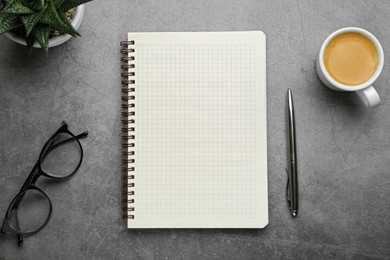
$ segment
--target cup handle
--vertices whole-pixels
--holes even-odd
[[[380,98],[377,92],[372,85],[370,87],[360,90],[356,92],[359,97],[366,106],[367,107],[373,108],[380,104]]]

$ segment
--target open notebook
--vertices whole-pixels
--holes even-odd
[[[196,32],[194,33],[128,33],[128,41],[121,43],[123,78],[123,124],[126,185],[125,212],[129,228],[262,228],[268,224],[267,175],[266,112],[266,36],[261,32]]]

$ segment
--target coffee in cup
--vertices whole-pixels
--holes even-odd
[[[384,57],[382,48],[378,40],[370,33],[364,29],[351,27],[338,30],[330,35],[325,41],[322,46],[317,61],[317,73],[322,82],[331,89],[341,91],[355,91],[367,107],[374,107],[380,103],[379,95],[371,85],[378,77],[382,70],[384,61]]]

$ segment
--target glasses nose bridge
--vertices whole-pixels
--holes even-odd
[[[30,187],[36,187],[35,182],[36,184],[36,182],[43,173],[40,169],[40,166],[39,168],[38,166],[37,171],[34,175],[29,186]]]

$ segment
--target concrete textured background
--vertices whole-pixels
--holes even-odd
[[[49,58],[45,58],[40,51],[35,51],[31,58],[27,58],[25,49],[2,36],[0,42],[0,213],[2,217],[9,203],[20,187],[35,162],[44,143],[59,126],[62,120],[68,121],[71,131],[77,134],[87,129],[90,136],[82,141],[86,157],[78,174],[66,182],[57,183],[41,181],[37,184],[52,198],[54,209],[52,219],[46,228],[38,234],[25,238],[23,248],[18,248],[15,237],[0,235],[0,259],[104,259],[198,259],[202,258],[221,259],[390,259],[390,78],[390,28],[389,24],[390,2],[385,0],[367,1],[284,0],[168,1],[144,1],[96,0],[87,4],[84,20],[80,29],[82,37],[50,50]],[[263,230],[127,230],[124,221],[120,219],[120,174],[120,112],[119,41],[125,39],[127,31],[224,31],[229,30],[262,30],[267,34],[269,207],[270,224]],[[358,26],[369,30],[381,41],[385,54],[385,67],[376,84],[383,103],[375,109],[366,109],[353,94],[332,92],[320,83],[315,72],[315,59],[322,42],[332,31],[347,26]],[[285,195],[286,172],[285,99],[287,87],[293,88],[296,107],[298,148],[300,175],[300,216],[296,219],[291,218],[286,206]]]

